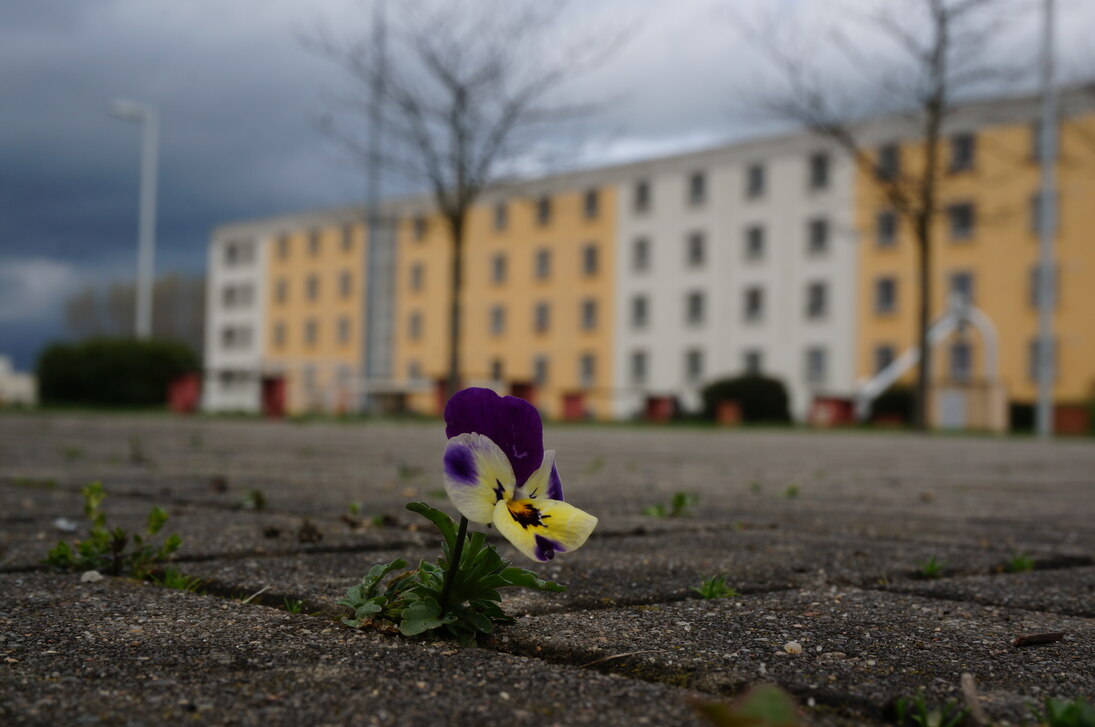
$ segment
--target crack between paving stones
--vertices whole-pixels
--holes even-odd
[[[870,591],[892,595],[913,596],[930,600],[943,601],[953,603],[971,603],[983,606],[1044,614],[1086,618],[1095,618],[1095,609],[1085,611],[1068,609],[1060,610],[1035,608],[1018,604],[1007,604],[974,595],[962,594],[934,593],[912,590],[901,590],[888,587],[866,586],[859,586],[860,590]]]

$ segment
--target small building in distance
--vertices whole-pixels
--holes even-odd
[[[36,378],[33,374],[16,372],[9,356],[0,356],[0,408],[16,406],[27,407],[34,407],[37,403],[37,383]]]

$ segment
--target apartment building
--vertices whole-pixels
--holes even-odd
[[[699,408],[701,387],[715,379],[747,372],[780,377],[788,388],[793,414],[804,418],[816,394],[849,394],[853,384],[855,236],[851,221],[851,170],[846,158],[810,135],[795,135],[630,166],[619,191],[619,253],[617,259],[615,376],[621,390],[616,402],[616,416],[632,417],[659,400],[674,399],[687,410]]]
[[[970,104],[951,116],[947,123],[944,166],[940,179],[940,209],[933,232],[931,318],[941,316],[953,295],[963,297],[991,319],[999,339],[999,375],[1008,399],[1016,403],[1033,403],[1037,393],[1039,221],[1040,217],[1039,102],[1032,98]],[[1095,307],[1095,168],[1095,95],[1087,89],[1062,95],[1059,158],[1057,166],[1059,220],[1055,246],[1056,263],[1053,319],[1055,372],[1054,398],[1060,405],[1088,401],[1095,386],[1095,334],[1090,320]],[[858,336],[855,366],[860,378],[870,377],[915,343],[918,298],[915,242],[910,229],[884,203],[872,174],[917,173],[923,145],[902,136],[897,125],[880,122],[864,132],[877,151],[878,171],[859,170],[854,205],[857,226],[861,232],[856,317]],[[986,348],[976,330],[963,331],[933,351],[933,381],[940,387],[975,387],[986,381]]]

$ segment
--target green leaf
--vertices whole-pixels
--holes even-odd
[[[449,515],[423,502],[413,502],[406,505],[406,509],[422,516],[431,521],[440,531],[450,551],[455,547],[457,529],[455,523]]]
[[[45,561],[47,564],[59,567],[70,567],[74,562],[74,554],[70,545],[64,541],[59,541],[47,554]]]
[[[159,532],[168,519],[168,514],[161,507],[155,506],[148,514],[146,531],[149,536],[154,535]]]
[[[361,584],[367,597],[373,597],[376,593],[376,588],[383,579],[391,572],[398,569],[407,567],[406,561],[400,558],[397,558],[386,564],[380,564],[373,566],[363,580]]]
[[[760,685],[751,689],[731,705],[719,702],[699,703],[696,708],[698,712],[710,723],[719,727],[799,727],[802,723],[799,718],[794,700],[786,691],[774,685]]]
[[[156,557],[160,559],[166,558],[176,551],[182,544],[182,538],[177,534],[171,534],[165,541],[161,547]]]
[[[91,482],[82,489],[82,494],[85,500],[84,507],[85,515],[97,525],[101,525],[103,516],[100,510],[103,501],[105,497],[105,493],[100,482]]]
[[[566,586],[549,581],[540,579],[536,574],[530,571],[516,567],[508,567],[503,570],[501,574],[509,584],[513,586],[545,591],[558,592],[562,592],[566,590]]]
[[[414,636],[450,623],[455,619],[451,616],[442,617],[440,606],[434,598],[424,598],[413,603],[403,611],[400,626],[400,632],[406,636]]]

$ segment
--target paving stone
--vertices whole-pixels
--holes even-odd
[[[975,576],[927,581],[894,583],[889,586],[889,590],[947,599],[1090,617],[1095,617],[1095,567],[1077,567],[983,576]]]
[[[763,594],[728,599],[524,617],[497,634],[491,643],[500,649],[572,663],[600,662],[606,670],[712,691],[737,692],[749,684],[774,680],[805,699],[862,711],[866,716],[881,717],[898,698],[912,696],[922,687],[934,704],[958,696],[960,673],[974,673],[988,716],[1015,721],[1027,715],[1027,705],[1048,696],[1074,697],[1095,695],[1095,623],[1088,619],[897,594],[834,588]],[[1021,633],[1066,631],[1063,641],[1043,646],[1015,648],[1011,641]],[[792,656],[784,647],[792,641],[801,645],[802,652]]]

